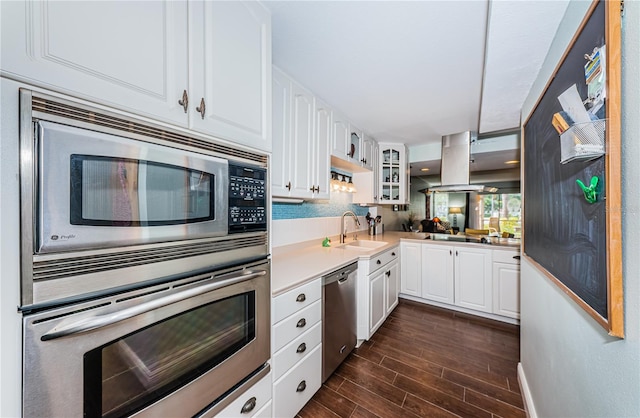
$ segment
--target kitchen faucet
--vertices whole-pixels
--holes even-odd
[[[340,243],[344,243],[346,238],[345,221],[345,216],[348,215],[352,216],[354,218],[356,226],[356,230],[354,230],[354,240],[357,240],[357,229],[360,225],[360,223],[357,217],[353,211],[346,211],[342,214],[341,221]]]

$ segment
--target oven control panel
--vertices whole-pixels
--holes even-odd
[[[266,169],[259,167],[233,164],[229,162],[229,214],[229,233],[235,233],[253,231],[262,231],[266,230],[267,217],[266,210]]]

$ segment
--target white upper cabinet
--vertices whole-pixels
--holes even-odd
[[[375,147],[376,143],[374,139],[370,137],[363,133],[362,144],[362,150],[361,154],[362,156],[360,160],[362,164],[362,166],[369,170],[373,170],[375,166],[374,165],[375,157],[374,159],[375,151]]]
[[[151,1],[114,1],[86,2],[25,0],[1,2],[2,59],[0,63],[2,75],[144,116],[167,122],[263,150],[271,151],[271,39],[270,12],[257,2]]]
[[[330,163],[329,147],[332,131],[332,110],[321,102],[317,101],[313,95],[274,66],[273,73],[273,143],[272,166],[272,193],[274,197],[304,199],[329,199]]]
[[[273,118],[273,137],[271,173],[271,191],[274,196],[288,196],[291,189],[290,160],[293,147],[291,141],[291,111],[292,81],[283,73],[274,67],[273,72],[272,106]]]
[[[332,109],[322,102],[316,99],[315,106],[315,132],[314,151],[316,158],[314,161],[314,169],[315,179],[314,184],[316,188],[314,197],[321,199],[329,199],[330,195],[330,146],[332,139],[332,131],[333,113]]]
[[[188,125],[185,112],[178,102],[188,87],[188,58],[187,3],[175,1],[133,2],[17,1],[1,2],[1,42],[2,58],[0,62],[2,75],[151,117],[156,117],[183,126]]]
[[[334,111],[333,124],[333,134],[331,151],[331,155],[346,161],[349,159],[348,154],[348,150],[351,144],[350,125],[347,119],[339,113]]]
[[[270,14],[264,6],[254,1],[190,1],[189,6],[189,40],[191,105],[189,107],[191,127],[195,130],[235,142],[265,150],[271,150],[271,29]]]
[[[381,204],[405,204],[408,200],[407,186],[409,180],[406,159],[407,155],[406,148],[403,144],[391,144],[379,143],[379,168],[378,177],[379,181],[378,188],[378,202]]]

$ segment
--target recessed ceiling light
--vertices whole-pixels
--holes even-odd
[[[518,164],[521,162],[518,160],[509,160],[511,161],[506,161],[505,164],[516,165],[514,164]]]
[[[420,171],[424,172],[429,171],[429,168],[421,168]]]

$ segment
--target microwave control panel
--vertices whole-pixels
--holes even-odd
[[[229,233],[235,233],[253,231],[262,231],[266,230],[267,217],[266,210],[266,170],[262,168],[258,167],[238,165],[229,163]]]

